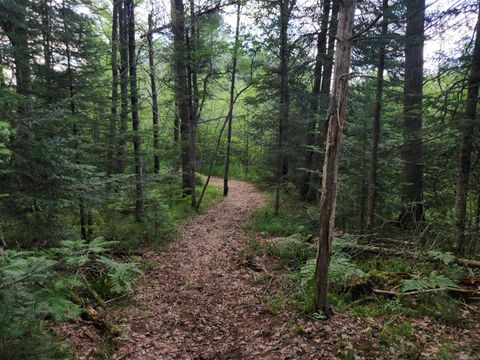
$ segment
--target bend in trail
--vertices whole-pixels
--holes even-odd
[[[197,217],[185,227],[182,237],[163,250],[145,255],[145,260],[155,262],[155,267],[135,292],[135,307],[129,307],[124,315],[126,323],[125,334],[112,358],[135,359],[274,359],[295,357],[303,351],[288,339],[286,327],[279,319],[264,311],[262,304],[263,287],[254,285],[246,268],[236,265],[232,257],[248,245],[244,230],[245,223],[253,210],[264,203],[264,195],[251,184],[238,181],[230,181],[230,195],[208,212]],[[212,179],[212,183],[220,185],[220,179]]]

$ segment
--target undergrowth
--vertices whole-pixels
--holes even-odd
[[[329,300],[336,312],[345,312],[357,317],[383,318],[387,321],[394,317],[419,317],[426,316],[448,324],[458,323],[459,319],[460,301],[443,290],[454,287],[466,274],[463,268],[454,264],[450,253],[430,250],[429,255],[438,258],[438,262],[423,262],[419,260],[357,254],[347,250],[356,244],[357,240],[355,236],[346,234],[333,240],[334,249],[329,269]],[[313,306],[316,244],[311,235],[316,232],[309,211],[303,204],[289,199],[289,207],[283,209],[279,216],[274,215],[271,201],[267,202],[266,206],[256,212],[248,225],[251,237],[251,252],[257,256],[264,255],[275,259],[272,269],[280,271],[279,279],[280,284],[275,294],[265,300],[266,308],[274,314],[284,314],[286,308],[292,309],[300,316],[314,317]],[[409,338],[411,332],[407,325],[402,325],[395,329],[386,329],[382,336],[385,341],[393,337]],[[371,293],[374,288],[393,289],[393,293],[398,292],[399,296],[384,296]],[[410,292],[419,293],[415,296],[401,296]]]
[[[128,292],[132,287],[136,278],[141,272],[135,263],[117,261],[107,255],[114,244],[100,237],[88,243],[83,240],[63,241],[59,247],[36,252],[8,250],[0,260],[0,297],[2,305],[0,312],[0,355],[6,359],[47,359],[62,358],[67,349],[53,338],[44,325],[46,321],[59,322],[75,318],[82,313],[84,304],[89,295],[91,286],[97,279],[104,278],[102,295],[106,299]]]
[[[69,357],[71,349],[64,343],[58,340],[56,334],[52,332],[50,324],[70,320],[84,313],[86,306],[105,306],[105,302],[127,295],[132,291],[137,277],[151,269],[152,264],[146,263],[140,266],[136,263],[141,259],[132,255],[137,252],[139,247],[150,246],[161,246],[175,235],[181,221],[197,214],[190,206],[190,197],[181,196],[178,185],[165,182],[151,188],[145,195],[145,213],[142,223],[134,222],[132,205],[113,191],[108,206],[94,214],[95,223],[92,232],[93,239],[88,241],[75,239],[70,236],[65,240],[55,242],[57,246],[30,251],[8,249],[0,260],[0,358],[12,360],[19,359],[63,359]],[[202,209],[207,209],[223,198],[220,188],[210,186],[205,195]]]

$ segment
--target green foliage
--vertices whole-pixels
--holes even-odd
[[[105,257],[103,257],[98,260],[106,267],[108,276],[111,282],[111,288],[113,292],[119,294],[132,290],[132,286],[134,283],[136,276],[142,274],[142,271],[140,271],[135,263],[123,263],[117,262]]]
[[[443,275],[433,271],[428,276],[428,277],[416,275],[411,279],[407,279],[403,280],[402,285],[402,292],[417,291],[423,291],[431,289],[443,288],[452,287],[456,287],[455,282]]]
[[[335,252],[332,256],[329,268],[328,279],[329,277],[329,283],[332,289],[337,290],[341,290],[361,283],[365,280],[366,275],[346,254],[339,252]],[[306,262],[305,265],[300,268],[299,273],[299,279],[302,286],[305,286],[312,281],[315,273],[316,259],[311,259]]]
[[[43,320],[62,321],[74,318],[80,314],[81,306],[72,300],[72,294],[87,294],[85,281],[93,282],[104,274],[109,280],[109,292],[104,293],[113,295],[131,290],[136,277],[140,272],[134,263],[119,263],[105,256],[113,245],[100,237],[88,243],[82,240],[69,240],[61,242],[61,247],[36,252],[8,250],[0,261],[0,300],[2,304],[0,312],[0,348],[2,355],[11,354],[5,358],[15,358],[21,354],[24,358],[48,358],[52,353],[59,353],[62,349],[53,341],[43,326]],[[46,343],[36,348],[32,346],[42,342]]]
[[[446,265],[448,265],[455,261],[456,258],[454,254],[450,252],[444,252],[435,250],[431,250],[427,252],[427,255],[433,258],[441,261]]]
[[[310,221],[307,216],[307,209],[300,203],[292,198],[281,210],[279,214],[275,215],[270,199],[264,207],[255,211],[247,227],[249,231],[260,233],[263,235],[282,236],[289,236],[293,234],[309,235],[313,233],[314,229]]]
[[[280,260],[282,264],[294,268],[298,268],[307,260],[315,255],[316,251],[316,246],[305,242],[300,234],[295,234],[288,237],[284,237],[274,238],[270,244],[268,245],[266,250],[268,254],[276,257]]]

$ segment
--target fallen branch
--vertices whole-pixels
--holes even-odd
[[[83,274],[80,274],[80,277],[86,289],[93,298],[98,304],[99,306],[104,307],[106,303],[105,302],[92,287],[89,282]]]
[[[439,288],[420,290],[416,291],[400,292],[387,290],[377,289],[373,289],[372,291],[377,294],[381,294],[395,296],[399,297],[404,296],[409,296],[427,293],[446,291],[459,293],[469,295],[475,295],[480,294],[479,290],[468,289],[457,287],[459,288],[453,287],[442,287],[444,288]]]
[[[106,332],[111,336],[116,337],[120,335],[120,331],[106,318],[100,315],[101,314],[90,305],[85,303],[85,302],[81,297],[74,293],[70,291],[70,296],[73,302],[77,303],[78,305],[82,306],[82,310],[81,317],[88,321],[98,329]]]

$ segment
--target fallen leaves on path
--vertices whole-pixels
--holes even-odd
[[[198,216],[185,226],[182,237],[162,250],[146,252],[142,261],[156,264],[135,291],[133,304],[125,308],[118,308],[115,316],[124,334],[116,342],[111,359],[332,359],[336,359],[347,354],[349,350],[354,349],[355,359],[393,359],[398,349],[381,343],[379,337],[383,327],[382,319],[363,318],[359,319],[347,314],[337,314],[328,321],[301,320],[291,321],[287,316],[276,316],[267,311],[263,304],[267,285],[254,282],[255,272],[264,272],[267,265],[240,263],[233,260],[242,250],[247,250],[248,242],[244,232],[245,223],[253,211],[264,203],[263,194],[251,184],[238,181],[230,181],[230,196],[206,213]],[[410,347],[414,358],[423,359],[434,358],[439,346],[431,332],[436,325],[429,319],[420,319],[413,323],[415,339],[404,347]],[[85,358],[93,349],[88,350],[84,340],[75,344],[80,358]],[[461,333],[469,345],[478,338],[478,327],[469,333]],[[445,327],[438,332],[454,337],[459,335],[458,328]],[[421,348],[416,348],[412,343],[416,339],[426,344]],[[212,179],[213,184],[220,184],[220,179]],[[91,340],[91,348],[95,348],[95,342]]]

